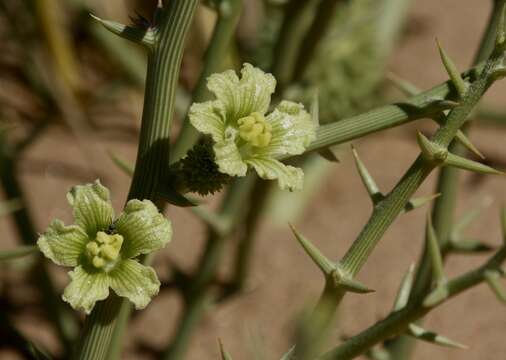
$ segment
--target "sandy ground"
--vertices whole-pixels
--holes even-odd
[[[211,311],[204,319],[193,339],[188,359],[218,359],[216,340],[220,336],[235,359],[256,359],[255,351],[262,349],[269,359],[277,358],[289,347],[292,326],[296,315],[304,306],[315,303],[324,282],[317,270],[294,241],[287,227],[264,222],[259,234],[247,293]],[[391,68],[424,89],[446,79],[438,58],[433,38],[438,37],[462,70],[469,65],[487,18],[490,2],[474,0],[416,0],[410,16],[410,24],[421,24],[421,29],[399,48],[391,62]],[[403,272],[416,260],[422,246],[425,209],[420,209],[399,218],[383,238],[359,276],[360,280],[377,290],[368,296],[348,295],[342,305],[339,322],[343,335],[351,335],[378,320],[389,311]],[[504,340],[506,310],[483,284],[429,314],[426,326],[470,346],[468,350],[452,350],[422,343],[418,344],[415,359],[502,359],[506,350]],[[340,165],[335,165],[296,226],[304,234],[311,239],[330,257],[336,259],[343,255],[366,221],[371,209],[368,199],[348,153]],[[42,231],[53,217],[71,220],[64,193],[73,184],[93,180],[93,176],[74,140],[60,129],[54,128],[30,150],[21,168],[23,181],[30,200],[38,229]],[[429,121],[421,122],[368,137],[355,143],[364,161],[382,189],[387,190],[393,186],[415,157],[418,151],[414,138],[416,129],[430,130],[434,127]],[[502,201],[506,201],[505,179],[497,177],[485,177],[477,184],[467,175],[462,177],[458,214],[478,205],[484,196],[489,196],[495,201],[469,230],[469,236],[475,236],[492,244],[500,244],[498,209]],[[173,333],[173,325],[180,307],[179,298],[164,292],[144,311],[135,317],[128,331],[126,359],[140,359],[139,354],[131,351],[131,340],[135,339],[157,348],[161,347]],[[175,229],[174,241],[158,255],[154,265],[162,276],[167,276],[166,260],[170,259],[188,269],[195,262],[202,244],[202,228],[188,210],[171,208],[168,212]],[[114,205],[119,209],[128,189],[129,179],[113,166],[104,151],[110,149],[133,161],[135,157],[135,142],[130,138],[114,137],[111,131],[101,133],[92,142],[104,156],[95,162],[105,173],[102,181],[113,190]],[[487,155],[505,159],[504,130],[480,127],[473,132],[473,141]],[[47,345],[53,344],[52,333],[40,330],[40,321],[34,321],[30,313],[17,321],[27,334]],[[485,258],[460,256],[450,258],[447,269],[450,276],[459,274],[483,262]],[[504,106],[505,85],[491,90],[486,102]],[[14,240],[9,222],[2,220],[2,247],[14,246]],[[120,121],[137,125],[142,103],[137,99],[129,116]],[[435,179],[434,173],[420,189],[419,194],[431,194]],[[59,272],[58,277],[63,287],[67,279]],[[330,344],[337,343],[339,335],[337,329]]]

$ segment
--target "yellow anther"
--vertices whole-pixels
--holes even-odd
[[[241,138],[245,141],[249,143],[253,146],[259,147],[263,147],[268,146],[272,138],[272,128],[271,124],[267,123],[264,116],[262,114],[255,112],[248,116],[242,118],[238,120],[239,130],[239,134]]]
[[[106,263],[104,259],[98,256],[94,256],[92,260],[93,266],[97,268],[101,268],[104,267],[105,263]]]
[[[96,240],[97,242],[101,244],[107,243],[109,236],[107,233],[100,231],[97,233]]]
[[[87,249],[90,254],[90,255],[95,256],[99,254],[100,250],[98,244],[94,241],[90,241],[86,246]]]
[[[259,135],[256,140],[257,140],[258,145],[256,145],[254,146],[263,147],[268,146],[270,142],[272,137],[272,134],[268,132],[266,132]]]
[[[110,241],[109,245],[110,244],[119,250],[120,249],[123,242],[123,238],[122,236],[118,234],[114,234],[109,237]]]
[[[118,257],[119,253],[119,248],[116,248],[109,244],[107,244],[101,247],[101,256],[109,260],[114,260]]]
[[[111,267],[117,259],[119,255],[123,241],[123,237],[121,235],[117,234],[110,235],[104,232],[98,232],[95,241],[89,242],[86,246],[87,252],[93,266],[97,268],[102,268],[106,267],[106,269]]]

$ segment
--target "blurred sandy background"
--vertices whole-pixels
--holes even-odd
[[[264,220],[255,249],[254,262],[247,293],[211,310],[194,336],[187,359],[218,359],[217,337],[221,338],[234,359],[255,359],[259,348],[270,359],[278,358],[289,347],[292,326],[296,315],[304,306],[314,304],[324,283],[318,271],[299,248],[286,226],[277,226]],[[100,156],[91,160],[85,158],[71,135],[61,127],[53,126],[28,152],[20,168],[23,181],[39,231],[44,229],[52,218],[58,217],[65,221],[71,220],[64,194],[71,185],[94,180],[89,163],[106,174],[102,181],[111,189],[116,210],[120,208],[128,190],[129,179],[113,165],[106,153],[109,148],[132,162],[135,158],[135,132],[116,132],[114,126],[138,129],[142,102],[142,93],[129,92],[124,95],[123,113],[109,114],[105,111],[97,115],[95,122],[103,125],[92,139],[87,139]],[[446,75],[440,63],[434,41],[436,35],[462,70],[469,66],[487,20],[491,1],[471,0],[415,0],[403,40],[390,63],[390,69],[424,89],[446,80]],[[349,336],[378,320],[389,311],[402,274],[417,257],[422,247],[424,220],[427,207],[402,216],[396,221],[374,252],[358,278],[377,291],[373,294],[360,296],[348,294],[341,308],[339,322],[343,334]],[[469,350],[453,350],[418,342],[414,359],[502,359],[505,353],[506,310],[483,284],[432,312],[426,322],[426,327],[470,346]],[[343,254],[366,221],[371,210],[368,198],[347,150],[341,163],[336,165],[296,224],[297,228],[320,247],[324,253],[336,259]],[[427,120],[371,136],[355,142],[361,156],[382,189],[387,190],[393,186],[418,153],[415,138],[415,129],[431,130],[435,126]],[[173,332],[173,325],[180,308],[180,300],[172,293],[166,292],[155,298],[147,310],[137,314],[130,325],[126,342],[125,359],[144,359],[135,346],[140,342],[156,349],[162,348]],[[458,214],[479,205],[484,196],[492,197],[493,203],[474,224],[467,233],[493,244],[500,244],[499,207],[506,199],[506,179],[497,177],[478,177],[465,174],[461,182]],[[189,211],[172,207],[167,211],[176,232],[172,243],[158,255],[154,265],[162,278],[168,278],[167,259],[185,268],[192,268],[203,242],[203,228]],[[51,348],[54,344],[54,336],[40,319],[38,310],[30,306],[32,290],[12,271],[1,280],[19,285],[13,295],[26,310],[16,317],[16,324],[31,337]],[[495,159],[506,159],[505,137],[506,130],[484,126],[475,126],[472,135],[473,141],[484,154]],[[456,275],[482,263],[485,258],[481,256],[452,256],[447,267],[449,275]],[[14,248],[16,241],[10,222],[1,219],[1,249]],[[485,101],[506,110],[505,83],[491,89]],[[433,193],[435,176],[433,173],[418,194]],[[62,287],[67,280],[63,272],[55,271]],[[330,344],[337,343],[340,334],[336,331]],[[0,359],[12,358],[6,353],[0,352]],[[224,272],[229,268],[223,263]]]

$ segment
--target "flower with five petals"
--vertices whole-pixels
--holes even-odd
[[[141,264],[136,258],[142,254],[148,254],[165,246],[172,237],[171,222],[163,216],[150,200],[129,200],[122,214],[114,221],[114,211],[109,198],[109,190],[97,180],[96,183],[76,186],[67,194],[67,198],[73,209],[75,224],[66,226],[61,220],[54,220],[39,238],[37,243],[43,254],[58,265],[74,267],[73,271],[69,272],[71,283],[65,288],[62,298],[76,309],[83,309],[88,315],[97,301],[107,299],[110,288],[119,296],[128,298],[138,310],[144,308],[159,291],[160,283],[153,268]]]
[[[272,180],[277,179],[280,188],[293,190],[302,188],[303,180],[303,173],[301,169],[281,163],[278,158],[284,155],[301,155],[315,137],[315,126],[310,115],[301,104],[283,100],[271,113],[267,113],[276,84],[274,77],[247,63],[242,68],[240,79],[232,69],[208,78],[208,88],[216,95],[216,100],[192,104],[189,115],[190,121],[197,130],[212,137],[214,143],[213,148],[219,171],[232,176],[245,176],[249,167],[253,168],[261,178]]]

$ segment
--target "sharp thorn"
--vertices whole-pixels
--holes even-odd
[[[427,342],[442,346],[461,349],[466,349],[469,348],[465,345],[452,340],[448,338],[431,331],[429,331],[413,323],[408,326],[407,334],[417,339]]]
[[[290,224],[289,225],[294,235],[299,243],[303,248],[306,253],[320,269],[326,277],[330,276],[335,269],[335,264],[322,254],[319,249],[315,246],[306,238],[301,234]]]
[[[404,275],[402,279],[401,284],[397,293],[396,298],[394,304],[393,311],[399,311],[407,305],[411,291],[414,279],[414,275],[415,265],[413,262],[409,267],[407,271]]]

